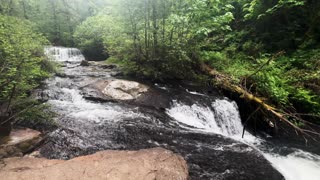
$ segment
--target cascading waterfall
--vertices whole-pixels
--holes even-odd
[[[230,101],[226,99],[220,99],[222,100],[217,100],[212,103],[211,107],[205,107],[201,105],[195,104],[191,106],[185,105],[176,101],[174,101],[172,108],[167,110],[167,114],[169,115],[181,123],[182,126],[186,125],[189,127],[193,127],[193,131],[196,127],[196,129],[201,131],[212,132],[236,139],[238,140],[242,138],[243,127],[236,103]],[[255,137],[250,134],[246,132],[246,140],[252,142],[254,141]]]
[[[76,62],[80,62],[83,60],[85,60],[85,58],[82,54],[80,50],[76,48],[55,47],[54,47],[46,47],[45,50],[45,55],[51,58],[56,61],[63,61]]]
[[[236,103],[225,99],[217,99],[212,103],[211,107],[208,107],[196,104],[189,106],[179,102],[174,101],[172,108],[167,110],[167,114],[181,123],[181,126],[186,126],[190,129],[220,134],[243,142],[259,150],[262,139],[257,138],[247,132],[242,140],[242,135],[243,127],[237,105]],[[286,156],[282,156],[277,154],[274,154],[261,150],[264,155],[278,171],[282,173],[286,180],[319,180],[320,176],[320,156],[299,150]]]

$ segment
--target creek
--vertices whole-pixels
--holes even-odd
[[[60,76],[54,76],[46,81],[46,87],[38,91],[38,97],[45,100],[57,114],[56,120],[59,124],[59,128],[50,133],[48,142],[40,148],[40,152],[46,158],[67,159],[108,149],[117,150],[134,150],[155,147],[162,147],[173,151],[183,156],[188,163],[191,179],[269,179],[275,180],[284,178],[288,180],[320,180],[320,156],[285,144],[268,143],[268,138],[256,137],[247,132],[242,139],[243,126],[237,104],[233,101],[216,93],[216,95],[195,92],[180,86],[147,84],[157,91],[154,102],[155,106],[113,101],[99,101],[87,98],[84,89],[88,84],[99,80],[116,79],[117,70],[107,69],[99,63],[89,66],[80,66],[81,61],[85,59],[79,50],[74,48],[48,47],[45,51],[48,56],[62,64]],[[162,104],[161,108],[157,108],[157,104]]]

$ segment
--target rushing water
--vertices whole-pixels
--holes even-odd
[[[256,148],[261,148],[263,140],[255,137],[248,133],[244,137],[244,139],[241,138],[242,136],[243,127],[236,103],[225,99],[223,100],[217,100],[213,102],[211,107],[204,107],[195,104],[191,106],[180,104],[175,102],[172,108],[167,111],[168,114],[181,123],[189,125],[198,130],[203,130],[221,134],[244,142]],[[284,156],[268,152],[262,147],[264,156],[273,164],[273,166],[283,174],[287,180],[320,180],[320,156],[316,155],[300,150],[295,150],[294,152]],[[216,119],[214,114],[216,114]]]
[[[46,47],[45,50],[44,49],[46,55],[56,61],[65,62],[67,61],[72,62],[80,62],[85,59],[80,50],[75,48],[54,47],[53,47]]]
[[[300,150],[292,150],[291,154],[283,155],[273,153],[272,148],[264,145],[265,140],[255,137],[246,131],[243,140],[242,135],[243,127],[236,103],[226,98],[220,97],[212,97],[194,92],[174,89],[171,93],[170,87],[153,86],[167,96],[172,105],[164,111],[123,103],[105,102],[95,102],[86,100],[83,96],[82,88],[97,80],[112,78],[112,71],[97,67],[80,67],[80,63],[84,58],[80,51],[74,48],[49,47],[44,50],[49,57],[65,64],[63,77],[54,77],[47,81],[47,88],[40,93],[42,98],[46,98],[51,106],[58,114],[57,120],[61,127],[50,134],[50,141],[43,147],[41,152],[45,157],[67,159],[78,155],[87,154],[106,149],[138,149],[159,146],[178,152],[188,161],[192,179],[232,179],[236,177],[240,179],[281,179],[275,174],[271,177],[263,177],[264,173],[258,171],[273,172],[268,166],[264,166],[264,159],[260,157],[259,152],[263,154],[266,159],[270,161],[275,168],[284,175],[287,180],[320,180],[320,156]],[[242,171],[248,171],[253,176],[245,176]],[[252,161],[248,160],[253,156],[257,156]]]

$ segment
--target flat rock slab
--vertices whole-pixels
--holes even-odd
[[[0,141],[0,158],[4,158],[16,156],[21,156],[30,149],[36,144],[41,141],[42,137],[41,138],[41,133],[38,131],[33,130],[29,129],[13,129],[9,137],[2,137]]]
[[[188,179],[188,170],[186,162],[182,157],[162,148],[154,148],[154,149],[135,151],[103,151],[92,155],[79,157],[68,161],[62,160],[52,160],[37,158],[16,158],[4,159],[0,166],[0,177],[6,177],[6,180],[57,180],[85,180],[89,179],[100,180],[149,180],[184,180]]]

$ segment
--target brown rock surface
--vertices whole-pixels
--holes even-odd
[[[188,171],[186,162],[182,157],[174,154],[170,151],[160,148],[153,149],[136,151],[103,151],[92,155],[80,157],[68,161],[60,160],[51,160],[36,158],[17,158],[5,159],[0,165],[0,177],[6,177],[6,180],[68,180],[85,180],[89,179],[96,180],[153,180],[186,180],[188,177]]]
[[[41,139],[41,133],[37,131],[29,129],[13,129],[9,137],[2,137],[0,140],[0,158],[3,158],[15,156],[20,156],[24,153],[26,153],[29,149],[34,147],[34,145],[38,143]]]

